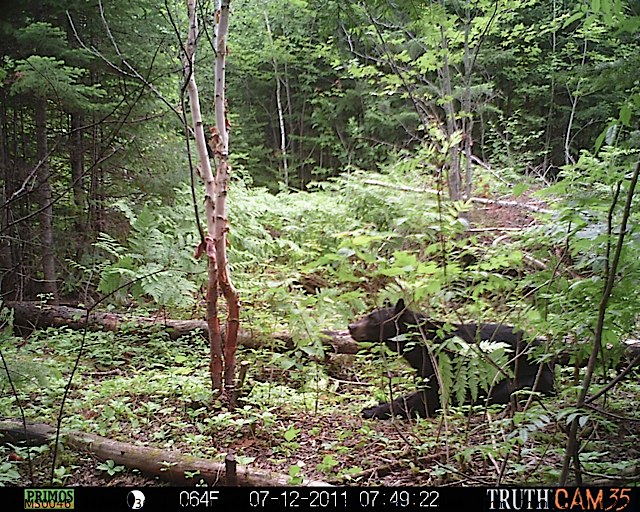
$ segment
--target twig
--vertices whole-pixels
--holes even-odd
[[[636,418],[622,415],[613,413],[613,412],[602,409],[592,404],[585,404],[585,408],[586,407],[603,415],[622,421],[636,422],[639,420]]]
[[[478,228],[468,229],[467,232],[476,232],[481,233],[479,232],[502,231],[522,231],[522,228],[518,227],[507,227],[493,226],[495,227]],[[508,237],[508,235],[504,235],[493,241],[493,245],[497,245],[496,241],[499,241],[504,238]]]
[[[586,399],[583,403],[588,404],[594,401],[601,396],[606,392],[617,384],[628,372],[640,362],[640,354],[638,354],[621,373],[617,376],[603,388],[598,392],[594,395]]]

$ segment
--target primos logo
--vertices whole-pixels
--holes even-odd
[[[24,509],[74,509],[74,490],[68,489],[24,489]]]

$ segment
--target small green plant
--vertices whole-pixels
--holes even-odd
[[[53,483],[57,485],[64,486],[66,481],[73,476],[72,471],[78,468],[78,466],[72,466],[68,467],[60,466],[56,468],[55,467],[54,472]]]
[[[304,477],[302,470],[300,466],[295,464],[290,466],[288,472],[290,477],[287,481],[289,485],[298,485],[302,484]]]
[[[0,487],[7,485],[14,485],[20,481],[21,476],[17,469],[17,463],[9,460],[4,462],[0,463]]]
[[[106,472],[109,476],[113,476],[117,474],[126,470],[125,466],[120,465],[116,465],[116,463],[110,459],[97,466],[97,469]]]
[[[293,440],[299,435],[301,430],[294,428],[292,425],[283,435],[285,442],[281,443],[280,449],[288,456],[289,456],[299,448],[299,443]]]
[[[332,454],[328,455],[324,456],[322,462],[316,465],[316,470],[320,472],[326,473],[330,473],[333,468],[340,463],[334,458]]]

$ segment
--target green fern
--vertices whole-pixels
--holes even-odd
[[[9,386],[9,376],[15,388],[24,388],[31,384],[40,387],[48,387],[52,378],[61,378],[61,374],[57,371],[46,366],[39,362],[23,357],[13,357],[9,362],[5,356],[7,368],[0,364],[0,389],[7,390]]]
[[[501,380],[504,376],[489,359],[499,367],[508,369],[509,354],[506,349],[507,345],[501,342],[482,341],[476,345],[469,344],[459,338],[455,337],[444,341],[435,347],[440,374],[444,388],[441,392],[441,396],[450,396],[452,403],[459,404],[465,403],[469,397],[474,403],[480,394],[486,394],[493,385]]]

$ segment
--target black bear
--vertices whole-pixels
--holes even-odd
[[[523,338],[523,332],[503,324],[450,324],[454,330],[444,331],[445,323],[434,321],[422,314],[411,310],[405,307],[404,301],[400,299],[395,306],[378,309],[361,319],[349,325],[349,331],[354,341],[383,342],[393,351],[402,354],[413,368],[417,369],[425,384],[421,390],[408,396],[398,398],[389,403],[385,403],[362,410],[364,417],[386,419],[393,415],[405,418],[417,414],[421,416],[432,416],[441,407],[439,388],[431,358],[424,343],[418,338],[410,345],[410,336],[400,336],[409,333],[420,333],[426,340],[437,343],[456,336],[468,343],[474,343],[479,340],[507,343],[511,349],[511,368],[514,375],[513,379],[504,378],[489,391],[489,403],[508,403],[512,391],[527,388],[533,388],[540,365],[527,359],[526,352],[529,346],[540,345],[539,341],[526,342]],[[554,388],[554,376],[552,367],[545,363],[535,390],[549,394]]]

